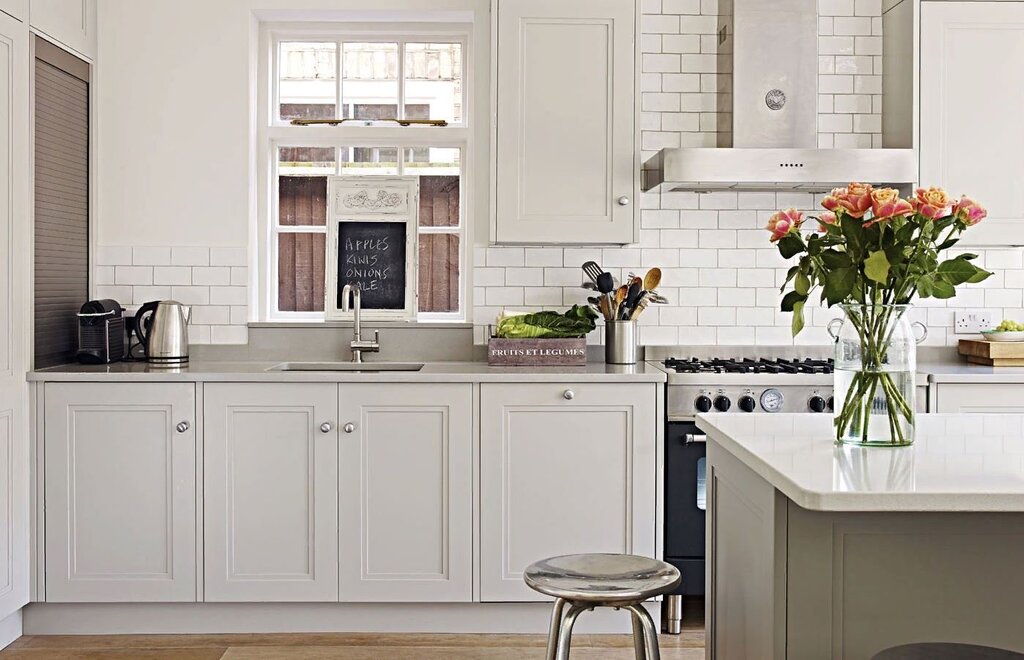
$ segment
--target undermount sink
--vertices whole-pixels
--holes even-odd
[[[330,371],[341,372],[388,372],[393,371],[410,372],[422,370],[423,363],[381,362],[354,363],[350,362],[283,362],[267,369],[267,371],[295,371],[318,372]]]

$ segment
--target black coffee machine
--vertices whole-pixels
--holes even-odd
[[[77,360],[84,364],[106,364],[122,360],[125,356],[125,344],[126,340],[124,310],[118,302],[110,299],[88,301],[84,304],[78,314],[78,345]]]

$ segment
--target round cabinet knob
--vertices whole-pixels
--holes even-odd
[[[631,201],[629,197],[627,196],[621,196],[617,199],[617,203],[621,206],[627,206],[629,205]]]
[[[830,412],[834,412],[834,398],[835,397],[831,396],[827,398],[827,407]]]
[[[346,423],[343,427],[344,432],[350,434],[354,432],[356,428],[355,424],[350,422]]]
[[[176,429],[178,433],[183,433],[187,432],[190,428],[190,423],[187,421],[183,421],[176,424]]]
[[[565,390],[563,393],[563,398],[567,400],[573,400],[575,397],[575,393],[571,390]]]
[[[330,422],[324,422],[319,427],[321,432],[325,434],[330,432],[334,428]]]
[[[715,409],[721,412],[725,412],[729,410],[731,406],[731,402],[729,398],[723,395],[715,397],[714,404]]]
[[[748,395],[743,395],[739,400],[738,404],[740,409],[745,412],[749,413],[754,411],[756,407],[756,402],[753,397]]]
[[[826,408],[826,400],[822,397],[818,395],[814,395],[809,398],[808,403],[808,407],[812,412],[819,413],[824,412]]]
[[[695,399],[694,404],[697,411],[703,413],[709,412],[712,406],[712,402],[710,397],[706,395],[700,395]]]

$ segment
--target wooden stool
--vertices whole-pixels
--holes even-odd
[[[639,660],[660,660],[657,628],[641,602],[674,590],[681,580],[680,572],[674,567],[662,561],[634,555],[606,554],[580,554],[554,557],[536,562],[527,567],[524,576],[525,583],[536,591],[555,598],[551,620],[546,656],[547,660],[568,660],[573,626],[580,613],[599,607],[610,607],[631,611],[635,658]],[[568,613],[562,616],[566,604],[570,605]]]

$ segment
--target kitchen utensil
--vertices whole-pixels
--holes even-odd
[[[644,277],[643,282],[643,289],[650,291],[656,289],[661,281],[662,273],[660,268],[654,267],[649,270]]]
[[[635,278],[630,285],[625,302],[625,309],[622,315],[628,320],[629,316],[629,310],[635,307],[637,301],[639,296],[642,291],[642,282],[639,278]]]
[[[582,264],[582,269],[587,276],[596,284],[600,276],[604,271],[595,261],[588,261]]]
[[[581,288],[588,290],[595,291],[599,290],[595,282],[586,281],[581,284]]]
[[[614,302],[612,309],[613,312],[612,317],[613,319],[617,318],[621,307],[628,295],[629,289],[627,285],[622,285],[615,291]]]
[[[603,272],[597,278],[597,282],[598,289],[601,293],[608,294],[615,290],[615,283],[612,274],[608,272]]]
[[[600,296],[599,302],[599,306],[600,310],[606,321],[612,319],[612,313],[608,295]]]
[[[637,299],[636,305],[632,309],[629,316],[629,320],[636,320],[640,315],[646,309],[649,304],[649,300],[646,297]]]
[[[646,297],[651,303],[660,304],[669,304],[669,300],[663,296],[653,291],[648,291],[648,295]]]
[[[148,302],[141,306],[135,316],[135,330],[144,348],[147,361],[157,364],[176,365],[187,363],[189,359],[188,332],[188,325],[190,321],[191,308],[173,300]]]

